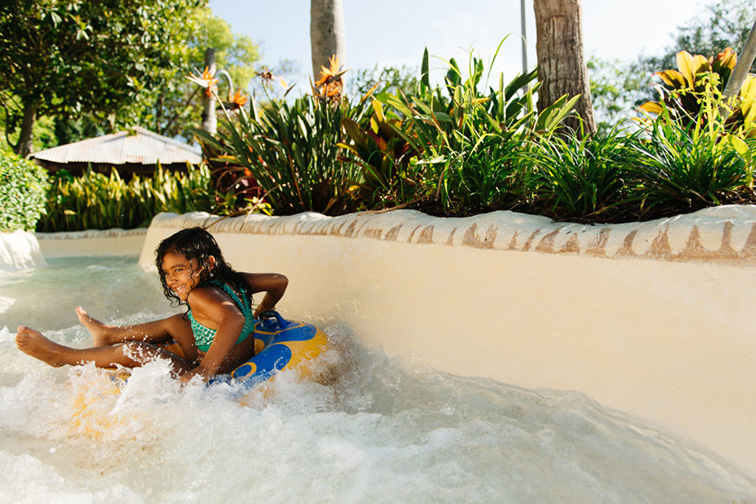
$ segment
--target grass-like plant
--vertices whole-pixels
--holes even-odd
[[[224,213],[218,208],[215,195],[211,188],[210,171],[205,165],[196,168],[190,167],[186,173],[168,171],[158,166],[153,177],[142,177],[135,175],[129,182],[123,179],[115,168],[110,175],[89,171],[80,177],[73,177],[64,173],[55,177],[48,196],[46,214],[37,224],[37,230],[45,232],[74,231],[97,229],[146,227],[154,216],[161,212],[185,213],[192,211],[213,211]]]
[[[682,212],[688,212],[709,206],[721,204],[721,199],[726,193],[736,191],[745,185],[754,168],[746,163],[746,158],[729,142],[716,132],[712,133],[701,129],[693,123],[686,127],[678,122],[657,120],[650,125],[650,138],[645,142],[635,146],[639,155],[634,170],[639,182],[634,189],[640,199],[640,212],[667,215]]]
[[[616,218],[626,210],[632,202],[629,184],[633,183],[634,174],[632,168],[637,152],[632,148],[638,141],[637,136],[621,136],[615,131],[608,135],[579,138],[575,135],[540,138],[524,157],[525,167],[523,171],[523,190],[525,198],[533,209],[560,220],[598,221]]]

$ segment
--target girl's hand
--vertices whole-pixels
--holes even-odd
[[[255,310],[253,314],[255,318],[259,318],[264,311],[274,310],[278,301],[283,297],[288,285],[288,278],[284,275],[272,273],[259,273],[253,274],[245,273],[244,276],[252,294],[263,291],[266,293],[262,300]]]
[[[275,306],[272,307],[264,310],[260,310],[258,307],[254,312],[253,315],[255,319],[260,319],[263,314],[269,311],[274,311],[276,310]]]
[[[182,387],[183,387],[190,383],[194,378],[194,377],[199,376],[204,383],[209,382],[210,377],[201,372],[200,368],[196,368],[181,375],[179,378]]]
[[[192,380],[197,374],[197,373],[193,371],[189,371],[189,372],[182,374],[179,378],[180,383],[182,387],[183,387],[190,383]]]

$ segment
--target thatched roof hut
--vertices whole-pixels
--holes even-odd
[[[132,129],[51,148],[31,154],[29,157],[52,172],[65,169],[75,175],[81,174],[89,167],[98,172],[109,173],[114,166],[122,175],[133,174],[152,174],[158,163],[165,169],[176,170],[186,170],[186,164],[199,164],[202,160],[201,150],[184,143],[152,132],[140,127],[134,127]]]

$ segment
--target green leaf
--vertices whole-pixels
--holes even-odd
[[[429,56],[427,46],[424,50],[423,55],[421,67],[421,93],[426,90],[430,89],[429,61]]]

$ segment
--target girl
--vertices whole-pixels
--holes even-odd
[[[76,309],[79,320],[93,335],[94,348],[77,349],[54,343],[39,332],[24,326],[19,326],[16,341],[20,350],[53,366],[76,365],[92,362],[98,367],[109,368],[119,365],[132,368],[158,358],[170,360],[174,371],[185,384],[197,376],[206,381],[218,374],[228,373],[254,356],[254,319],[265,311],[274,309],[287,287],[289,279],[279,274],[254,274],[237,272],[226,263],[216,242],[210,233],[199,227],[181,230],[162,241],[156,251],[156,264],[165,295],[172,303],[187,304],[187,312],[156,321],[121,327],[107,325],[91,317],[80,306]],[[252,294],[265,291],[266,295],[253,313]],[[159,346],[173,340],[176,344]]]

